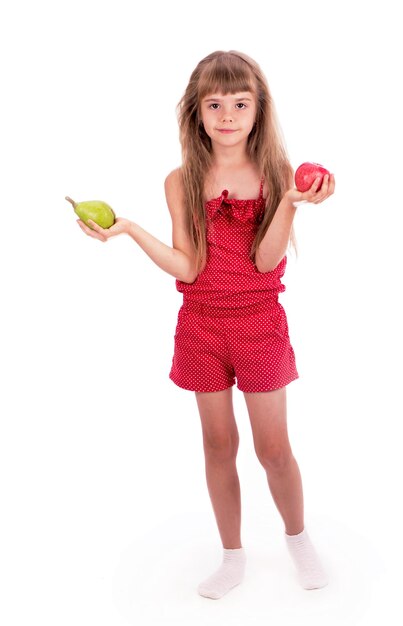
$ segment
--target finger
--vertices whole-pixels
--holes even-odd
[[[321,176],[318,176],[314,181],[309,191],[315,193],[317,192],[318,188],[320,185],[322,178]],[[323,183],[322,184],[323,186]]]
[[[333,179],[331,174],[326,182],[326,185],[322,188],[321,189],[316,198],[311,202],[315,203],[319,203],[322,202],[326,199],[333,194],[335,185],[334,180],[334,176]],[[323,188],[323,193],[321,193]]]
[[[315,203],[318,201],[318,197],[321,197],[317,194],[321,194],[323,187],[323,183],[320,191],[318,191],[318,188],[322,179],[321,175],[314,180],[309,190],[305,191],[303,195],[305,200],[310,203]]]
[[[334,176],[332,179],[332,175],[326,175],[325,178],[326,180],[324,185],[323,186],[323,196],[321,193],[319,201],[322,201],[327,198],[333,193],[334,189]],[[322,192],[322,187],[321,190]]]
[[[329,186],[329,190],[330,194],[334,193],[335,187],[335,181],[334,174],[331,174],[330,177]]]
[[[87,222],[88,234],[103,241],[104,241],[108,240],[107,239],[102,231],[105,230],[92,220],[88,219]]]
[[[317,199],[318,201],[322,201],[330,195],[331,195],[330,186],[330,175],[326,174],[323,179],[323,182],[321,188],[319,192],[320,194]]]
[[[104,229],[91,219],[89,219],[88,218],[87,223],[91,228],[93,230],[99,233],[100,234],[104,235]]]
[[[326,194],[328,189],[329,179],[329,174],[328,176],[327,174],[323,176],[322,183],[321,187],[319,191],[322,193]]]
[[[83,221],[79,220],[77,220],[77,222],[84,233],[91,237],[99,240],[103,242],[107,241],[107,238],[88,227]]]

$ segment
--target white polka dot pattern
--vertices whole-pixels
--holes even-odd
[[[285,291],[285,287],[281,282],[281,278],[284,274],[287,260],[286,255],[272,272],[263,273],[259,272],[249,256],[258,225],[262,220],[265,208],[265,201],[262,194],[263,184],[258,198],[250,200],[229,199],[227,190],[223,191],[220,197],[206,202],[206,209],[208,257],[205,268],[191,284],[176,280],[176,289],[183,293],[185,298],[207,303],[221,307],[240,307],[261,302],[269,297],[277,297],[279,293]]]
[[[280,388],[299,377],[296,367],[294,352],[289,339],[287,318],[284,309],[278,301],[278,294],[286,289],[280,281],[285,272],[286,256],[272,272],[260,273],[248,256],[257,228],[263,217],[265,202],[262,195],[263,185],[262,181],[259,198],[250,200],[229,199],[227,190],[223,191],[220,197],[206,203],[208,255],[206,266],[192,284],[176,281],[177,290],[184,294],[183,304],[179,311],[175,335],[175,348],[169,377],[180,387],[197,392],[219,391],[235,384],[236,378],[239,390],[247,392],[267,391]]]

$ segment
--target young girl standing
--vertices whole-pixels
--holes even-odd
[[[286,408],[286,385],[298,378],[294,352],[289,339],[287,317],[277,295],[286,289],[281,280],[285,272],[288,243],[294,240],[293,221],[299,202],[320,203],[334,192],[335,182],[333,174],[315,182],[304,194],[293,187],[293,172],[281,140],[269,87],[258,65],[247,55],[234,51],[218,51],[207,56],[196,67],[178,107],[178,115],[183,159],[182,166],[169,174],[165,181],[166,198],[173,224],[173,247],[166,245],[129,220],[120,217],[107,231],[91,221],[91,229],[78,219],[79,225],[86,234],[103,241],[122,232],[130,235],[159,267],[176,278],[176,288],[183,293],[183,305],[179,309],[170,379],[180,387],[195,392],[202,428],[207,484],[223,548],[223,560],[220,568],[198,586],[199,594],[211,598],[220,598],[243,579],[246,559],[240,533],[241,519],[240,485],[236,465],[239,437],[232,404],[232,386],[236,383],[244,395],[251,424],[256,454],[265,471],[272,496],[285,525],[285,540],[296,567],[301,585],[306,589],[320,588],[327,584],[327,578],[304,524],[303,493],[301,475],[288,438]]]

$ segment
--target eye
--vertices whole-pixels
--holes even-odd
[[[244,103],[240,102],[235,105],[241,109],[246,108],[246,105]]]
[[[219,104],[217,103],[213,103],[209,105],[209,108],[213,108],[215,111],[219,106]]]

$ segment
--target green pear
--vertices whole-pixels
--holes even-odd
[[[89,227],[88,221],[89,219],[93,221],[103,228],[107,229],[114,224],[116,216],[112,208],[106,203],[102,201],[84,201],[77,203],[66,195],[65,199],[72,204],[75,212],[82,221]]]

